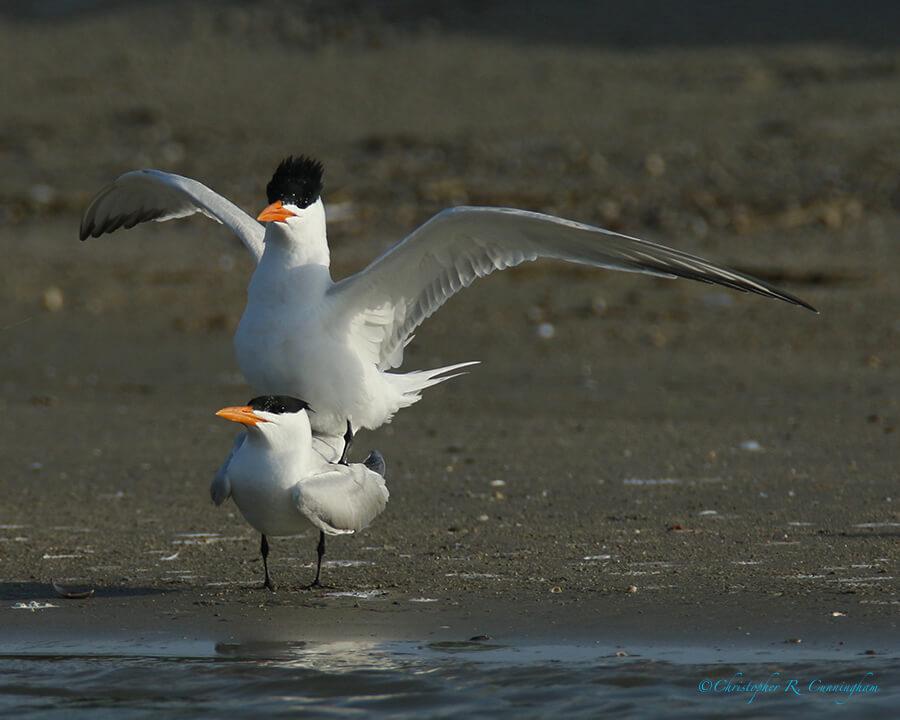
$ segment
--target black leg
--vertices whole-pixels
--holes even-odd
[[[267,559],[269,551],[269,547],[265,533],[262,536],[260,550],[262,557],[264,566],[265,576],[264,587],[274,592],[276,588],[270,577],[267,564]]]
[[[344,436],[344,441],[345,443],[342,454],[337,464],[347,465],[349,452],[353,441],[354,435],[350,421],[348,418],[346,432]]]
[[[320,583],[320,576],[322,561],[325,551],[325,533],[321,530],[317,550],[317,572],[314,581],[305,589],[310,589],[316,587],[322,587]]]

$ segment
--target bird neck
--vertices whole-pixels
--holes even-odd
[[[270,462],[280,467],[289,468],[293,472],[299,472],[305,470],[310,461],[311,445],[311,435],[307,425],[305,432],[299,432],[283,427],[276,427],[268,426],[264,429],[255,426],[248,434],[248,444],[254,452],[262,453]]]
[[[265,249],[259,264],[267,261],[285,269],[314,265],[321,266],[327,269],[330,267],[330,255],[325,232],[324,222],[319,232],[310,232],[308,227],[287,228],[277,223],[271,223],[265,235]]]
[[[330,256],[327,240],[325,207],[320,197],[314,202],[301,210],[291,205],[291,210],[297,212],[284,222],[271,222],[267,224],[264,239],[265,248],[263,258],[267,255],[274,256],[282,267],[290,268],[308,265],[320,265],[327,268],[330,264]]]
[[[260,300],[281,303],[312,303],[322,298],[333,283],[330,273],[330,255],[327,241],[324,207],[320,199],[304,210],[302,214],[290,219],[287,223],[275,222],[269,223],[266,230],[264,251],[250,284],[250,295]]]
[[[259,264],[267,263],[285,270],[309,266],[319,266],[328,270],[331,264],[331,258],[324,232],[320,237],[310,236],[302,238],[292,237],[282,231],[275,230],[266,233],[266,246]]]
[[[291,306],[313,304],[322,299],[333,283],[327,261],[323,263],[311,262],[310,258],[277,244],[267,244],[265,251],[251,279],[248,289],[249,296],[257,301]]]

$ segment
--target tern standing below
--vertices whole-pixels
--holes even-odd
[[[410,373],[391,372],[402,364],[404,349],[418,326],[456,292],[489,273],[543,257],[663,277],[682,277],[760,294],[812,309],[808,303],[765,282],[674,249],[577,222],[523,210],[480,207],[455,207],[439,213],[357,273],[336,283],[331,278],[322,190],[322,164],[306,157],[288,158],[279,165],[267,187],[268,206],[254,219],[198,181],[154,170],[127,172],[97,194],[83,214],[81,239],[152,220],[163,221],[200,212],[228,225],[242,240],[258,263],[249,286],[247,304],[234,339],[238,364],[255,392],[286,394],[306,399],[316,411],[310,419],[314,432],[331,440],[350,439],[358,428],[374,429],[389,421],[396,411],[418,401],[424,389],[451,378],[470,362]]]
[[[210,491],[213,500],[218,506],[231,497],[248,523],[262,535],[260,548],[265,572],[265,588],[275,589],[268,570],[268,536],[297,535],[312,525],[319,530],[316,576],[309,588],[319,585],[326,535],[351,534],[366,527],[385,507],[390,496],[384,480],[385,464],[380,452],[373,451],[364,463],[338,464],[327,462],[313,447],[308,412],[313,412],[304,401],[286,396],[261,396],[251,400],[248,405],[224,408],[216,415],[245,425],[248,432],[238,435],[230,455],[213,480]]]

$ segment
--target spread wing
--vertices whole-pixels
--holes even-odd
[[[364,464],[356,463],[349,465],[331,465],[332,469],[306,477],[295,486],[294,501],[299,510],[318,528],[328,534],[348,534],[364,528],[385,508],[389,495],[383,476],[371,470]]]
[[[814,310],[808,303],[759,279],[727,269],[681,251],[595,227],[547,215],[515,209],[476,207],[457,207],[438,214],[372,262],[364,271],[336,283],[329,292],[334,320],[349,323],[364,345],[369,347],[381,370],[401,364],[403,348],[416,328],[456,292],[489,273],[543,257],[612,269],[668,277],[682,277],[771,297]]]
[[[229,227],[242,241],[258,263],[263,251],[264,226],[228,200],[197,181],[177,175],[148,169],[125,173],[94,196],[83,215],[80,230],[81,240],[112,232],[121,227],[130,228],[140,223],[151,221],[163,221],[190,216],[199,212]]]

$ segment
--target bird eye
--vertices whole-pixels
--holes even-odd
[[[262,411],[274,414],[288,414],[300,412],[302,410],[310,409],[308,404],[304,401],[290,396],[276,395],[265,395],[256,397],[250,400],[248,405],[255,410]]]

